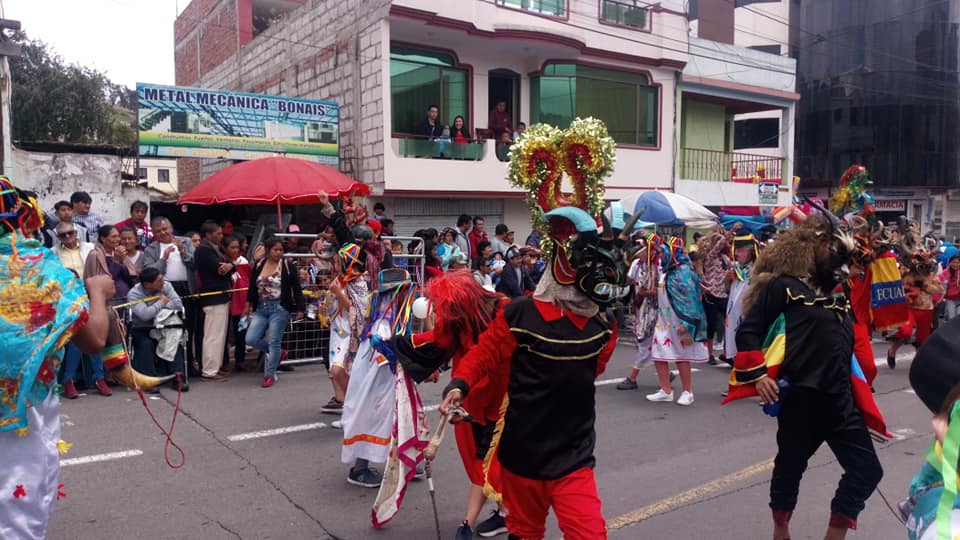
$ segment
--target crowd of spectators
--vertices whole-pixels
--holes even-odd
[[[249,238],[235,233],[231,223],[204,222],[199,230],[177,235],[170,220],[162,215],[147,219],[148,205],[140,200],[131,204],[129,218],[112,225],[91,209],[93,200],[88,193],[78,192],[54,205],[43,236],[65,267],[81,278],[108,274],[118,290],[113,302],[127,327],[134,368],[147,375],[181,374],[182,390],[189,391],[188,376],[214,382],[227,381],[234,371],[263,371],[265,388],[275,384],[277,371],[294,369],[283,364],[288,352],[283,349],[291,321],[303,319],[330,321],[328,289],[339,271],[337,253],[345,241],[329,220],[313,236],[292,223],[277,237],[267,230],[267,238],[255,247],[248,261]],[[392,238],[395,224],[382,203],[375,204],[369,220],[350,231],[350,239],[365,249],[368,290],[375,290],[378,270],[397,266],[406,267],[421,283],[450,270],[470,268],[481,285],[511,297],[532,294],[544,267],[535,233],[528,238],[528,245],[516,245],[513,230],[503,223],[495,225],[493,237],[487,235],[483,216],[460,215],[455,225],[438,231],[432,228],[417,230],[411,242]],[[68,344],[61,378],[66,399],[78,398],[80,379],[87,389],[107,396],[113,393],[104,378],[103,358],[99,355],[85,355]]]

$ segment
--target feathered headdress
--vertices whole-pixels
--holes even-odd
[[[875,202],[870,190],[873,186],[866,169],[863,165],[856,164],[849,167],[840,178],[839,189],[832,194],[829,201],[829,210],[838,217],[843,217],[849,214],[857,214],[869,220],[875,211]]]
[[[43,214],[33,193],[16,188],[7,177],[0,176],[0,234],[15,232],[19,234],[27,235],[42,227],[44,223]]]

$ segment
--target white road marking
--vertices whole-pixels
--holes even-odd
[[[234,435],[226,437],[228,440],[234,442],[275,436],[298,432],[324,428],[328,425],[323,422],[291,426]],[[595,386],[605,386],[620,383],[623,379],[617,378],[615,379],[607,379],[595,381]],[[433,412],[438,410],[439,404],[424,406],[424,412]],[[692,367],[691,372],[699,372],[700,370]],[[340,429],[340,425],[331,425],[330,427]],[[335,421],[334,424],[339,424],[339,421]]]
[[[912,389],[911,389],[904,390],[904,393],[913,394],[915,395],[916,393],[916,391]]]
[[[297,425],[267,430],[264,430],[228,436],[227,439],[234,442],[253,439],[268,437],[298,432],[324,428],[328,425],[322,422],[316,423]]]
[[[61,467],[86,464],[139,456],[143,454],[142,450],[136,449],[124,451],[100,454],[75,458],[63,459],[60,462]]]
[[[896,430],[891,432],[895,440],[903,440],[910,436],[917,434],[913,429],[907,428]]]

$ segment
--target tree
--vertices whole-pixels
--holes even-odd
[[[10,59],[13,90],[13,139],[20,141],[47,142],[51,141],[90,144],[105,144],[126,147],[134,146],[137,134],[133,127],[136,115],[136,95],[134,90],[112,83],[102,72],[75,64],[68,65],[44,42],[30,39],[21,31],[12,38],[22,46],[21,57]]]

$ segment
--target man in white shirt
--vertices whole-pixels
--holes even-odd
[[[150,222],[154,237],[144,250],[139,262],[139,269],[155,268],[161,273],[183,300],[186,319],[186,327],[188,334],[187,359],[188,366],[193,367],[199,355],[199,343],[203,340],[198,335],[198,308],[195,299],[187,298],[196,288],[193,266],[194,262],[194,245],[188,238],[174,237],[172,225],[168,219],[158,215]]]

